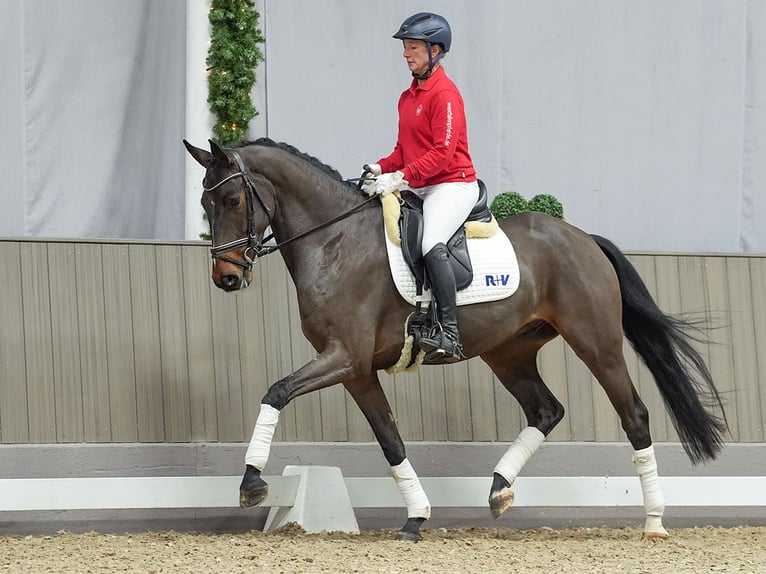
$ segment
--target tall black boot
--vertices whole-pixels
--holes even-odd
[[[431,291],[436,303],[437,315],[439,323],[435,325],[428,337],[420,339],[419,346],[426,352],[425,361],[430,362],[456,362],[464,358],[457,326],[456,313],[456,284],[453,270],[449,261],[447,247],[442,243],[438,243],[423,257],[431,284]]]

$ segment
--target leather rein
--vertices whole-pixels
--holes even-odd
[[[254,183],[250,177],[238,152],[229,149],[237,164],[239,171],[231,174],[209,188],[203,187],[204,192],[211,192],[228,182],[240,177],[244,180],[246,204],[248,212],[247,227],[247,236],[232,241],[221,245],[211,247],[210,251],[213,259],[219,259],[236,265],[247,271],[252,270],[255,261],[278,250],[283,246],[338,222],[356,212],[376,198],[376,196],[370,197],[361,203],[325,222],[274,245],[263,245],[275,237],[273,233],[259,240],[255,232],[255,210],[256,202],[265,210],[270,223],[274,214],[261,197]],[[226,254],[227,252],[246,245],[243,255],[244,260],[235,259]],[[357,181],[360,190],[364,177],[352,181]]]

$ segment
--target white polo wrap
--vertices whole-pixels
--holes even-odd
[[[505,478],[509,484],[512,484],[520,472],[523,466],[540,446],[545,439],[545,435],[538,429],[534,427],[529,426],[522,430],[516,440],[512,443],[507,451],[496,465],[494,472]]]
[[[653,446],[647,448],[635,451],[633,455],[633,461],[640,479],[643,495],[645,509],[647,516],[663,516],[665,507],[665,500],[660,488],[658,473],[658,469]]]
[[[259,470],[263,470],[266,464],[270,451],[270,447],[279,417],[279,410],[267,404],[261,404],[261,408],[255,425],[252,437],[245,456],[245,462]]]
[[[408,518],[430,518],[431,510],[430,503],[415,472],[406,457],[400,464],[391,467],[391,473],[401,493],[406,505],[408,513]]]

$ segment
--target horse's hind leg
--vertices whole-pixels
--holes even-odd
[[[422,538],[420,532],[423,522],[430,517],[431,507],[428,499],[415,472],[406,457],[405,448],[396,425],[390,406],[380,384],[377,374],[373,373],[366,378],[344,383],[344,385],[364,414],[372,429],[391,468],[391,472],[404,499],[408,513],[408,520],[397,536],[398,540],[417,542]]]
[[[495,467],[489,499],[490,512],[496,519],[512,505],[514,497],[511,487],[523,466],[538,448],[545,438],[564,416],[564,408],[545,385],[538,371],[536,360],[538,350],[550,337],[543,339],[528,337],[512,342],[506,346],[482,355],[482,359],[487,363],[504,386],[519,402],[526,416],[528,425],[511,445]]]
[[[562,335],[576,353],[588,367],[604,389],[621,420],[621,425],[634,449],[633,461],[641,482],[646,518],[644,536],[648,538],[664,538],[669,535],[661,523],[665,505],[660,487],[656,461],[650,433],[648,411],[638,395],[631,380],[623,354],[623,333],[618,317],[599,313],[594,309],[594,316],[601,320],[591,325],[558,326]]]

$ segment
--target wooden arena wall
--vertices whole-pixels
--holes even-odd
[[[0,439],[3,444],[82,443],[247,442],[266,387],[310,360],[314,353],[301,334],[294,288],[278,254],[257,264],[254,284],[242,293],[228,295],[214,288],[209,278],[210,262],[207,245],[198,241],[174,243],[2,240],[0,246]],[[766,353],[761,352],[766,344],[766,255],[651,254],[629,255],[662,309],[670,313],[689,312],[713,320],[718,327],[710,333],[711,343],[698,344],[725,399],[733,442],[766,442]],[[451,367],[428,367],[415,374],[381,377],[404,439],[411,441],[512,441],[525,423],[517,404],[479,359]],[[613,408],[583,365],[560,339],[546,346],[541,355],[541,371],[553,392],[565,406],[568,414],[550,437],[552,441],[625,441]],[[364,417],[339,386],[303,397],[285,409],[276,432],[275,441],[373,441]],[[650,410],[653,437],[657,442],[678,440],[650,376],[626,344],[629,366],[637,388]]]

